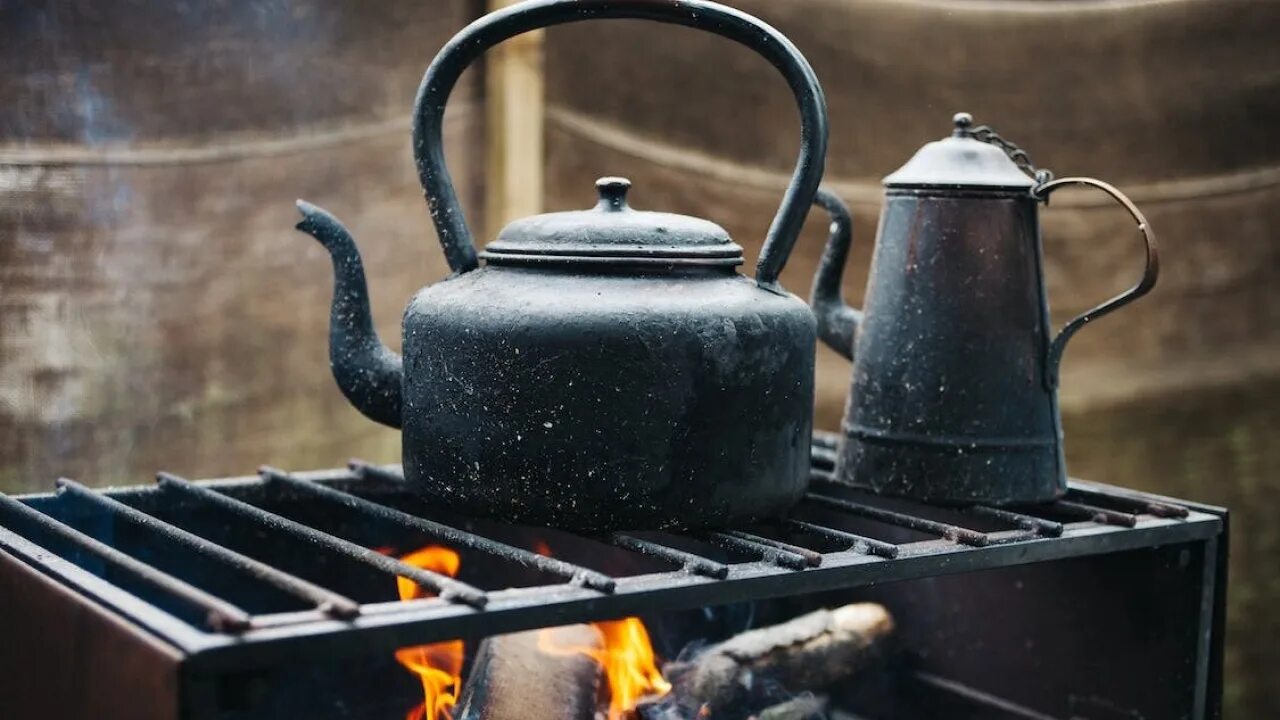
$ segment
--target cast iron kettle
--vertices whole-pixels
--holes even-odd
[[[382,344],[372,325],[363,270],[353,239],[338,221],[321,209],[300,201],[301,229],[317,238],[331,253],[336,277],[330,329],[330,359],[334,377],[346,397],[371,420],[402,429],[404,477],[436,507],[511,521],[583,530],[718,526],[780,513],[802,497],[808,482],[816,329],[810,308],[776,283],[816,192],[823,170],[827,133],[825,100],[813,70],[792,43],[767,24],[731,8],[700,0],[533,0],[484,16],[455,35],[428,67],[416,98],[413,139],[416,163],[435,227],[453,274],[415,294],[403,316],[403,360]],[[801,117],[800,156],[751,280],[736,273],[743,251],[722,228],[704,219],[631,209],[626,179],[606,177],[597,182],[598,201],[593,209],[540,215],[512,222],[478,255],[443,158],[442,123],[446,100],[464,68],[491,46],[531,29],[596,18],[637,18],[698,28],[729,38],[760,53],[784,75],[798,102]]]
[[[1112,185],[1087,177],[1055,179],[1047,170],[1036,170],[1022,150],[963,113],[955,115],[953,136],[924,146],[911,160],[884,180],[886,190],[863,310],[846,307],[840,296],[840,281],[851,238],[848,209],[824,189],[817,198],[833,216],[833,232],[814,281],[812,302],[823,341],[854,362],[852,386],[845,413],[837,463],[839,480],[882,493],[941,503],[1017,504],[1050,501],[1066,492],[1066,476],[1057,393],[1059,365],[1066,342],[1083,326],[1149,292],[1158,278],[1157,242],[1141,212]],[[1038,208],[1054,191],[1068,185],[1089,185],[1112,196],[1135,218],[1146,246],[1145,271],[1135,287],[1074,318],[1052,340],[1044,278]]]

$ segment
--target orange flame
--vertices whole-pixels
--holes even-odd
[[[582,654],[593,659],[603,667],[610,690],[610,703],[607,720],[620,720],[626,712],[633,710],[640,699],[647,695],[665,695],[672,688],[658,670],[647,629],[638,618],[631,617],[620,620],[592,623],[601,634],[602,647],[570,646],[557,646],[548,630],[539,631],[538,649],[549,654]]]
[[[557,646],[551,634],[546,630],[539,631],[538,646],[540,651],[554,655],[581,654],[591,658],[603,667],[610,690],[610,705],[607,720],[620,720],[624,714],[634,709],[638,701],[647,695],[661,696],[670,692],[671,687],[657,668],[650,638],[644,625],[636,616],[619,620],[591,623],[601,633],[602,647],[570,646]],[[545,540],[539,538],[534,541],[534,548],[537,553],[548,557],[552,556],[551,548]]]
[[[461,672],[465,653],[464,644],[461,640],[400,648],[395,653],[396,660],[421,679],[425,702],[409,711],[406,720],[452,720],[452,709],[461,690]],[[460,567],[460,557],[454,550],[439,546],[427,546],[399,558],[404,562],[417,567],[455,577]],[[406,577],[397,576],[397,586],[400,600],[405,601],[432,596]]]

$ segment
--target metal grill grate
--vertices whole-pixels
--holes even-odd
[[[833,482],[834,438],[820,434],[813,444],[813,488],[792,517],[754,527],[702,533],[620,533],[579,540],[604,546],[625,565],[638,556],[665,569],[629,575],[545,555],[493,537],[458,518],[448,524],[401,509],[414,496],[403,487],[398,468],[355,462],[346,470],[293,473],[264,467],[257,476],[195,483],[162,473],[155,487],[93,491],[71,480],[59,480],[59,493],[12,498],[0,495],[0,547],[138,622],[214,668],[302,651],[359,652],[397,643],[420,642],[744,600],[854,587],[866,584],[1131,549],[1211,537],[1221,530],[1218,517],[1166,499],[1075,481],[1063,501],[1015,510],[990,507],[942,508],[869,495]],[[408,578],[437,597],[405,602],[361,602],[326,585],[324,576],[286,571],[250,548],[232,549],[162,516],[157,507],[216,514],[265,539],[284,539],[310,548],[319,560],[352,563],[372,573]],[[354,540],[291,517],[288,509],[304,502],[346,513],[360,522],[423,537],[477,557],[518,565],[548,581],[529,586],[490,590],[405,563]],[[126,553],[75,519],[106,518],[113,527],[127,527],[140,547],[178,546],[246,585],[282,594],[298,608],[255,613],[237,604],[222,584],[196,581],[173,568],[163,569],[146,561],[145,552]],[[130,578],[132,592],[104,578]],[[279,500],[270,510],[262,500],[270,492]],[[32,538],[59,547],[52,553]],[[503,586],[501,576],[487,584]]]

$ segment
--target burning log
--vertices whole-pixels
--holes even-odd
[[[867,666],[879,653],[880,648],[894,627],[892,618],[881,605],[861,602],[830,610],[819,610],[779,625],[748,631],[709,648],[688,662],[668,663],[663,672],[672,684],[672,700],[685,708],[708,708],[714,717],[755,706],[774,688],[780,687],[791,693],[821,690]]]
[[[603,672],[600,663],[581,652],[547,652],[548,646],[600,651],[603,646],[602,634],[595,628],[587,625],[570,625],[488,638],[480,644],[473,668],[464,686],[455,716],[459,720],[592,720],[597,707],[597,696]]]

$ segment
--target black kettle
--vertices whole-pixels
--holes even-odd
[[[770,26],[737,10],[702,0],[531,0],[482,17],[446,43],[425,73],[416,101],[412,147],[434,223],[453,275],[416,293],[403,316],[403,359],[382,345],[372,326],[363,269],[352,237],[331,215],[300,200],[301,229],[317,238],[332,255],[336,278],[330,326],[330,360],[336,383],[356,408],[375,421],[402,429],[404,475],[436,507],[519,522],[590,531],[727,525],[782,512],[801,497],[808,484],[816,322],[808,306],[775,282],[799,233],[822,174],[827,136],[825,99],[812,69],[793,44]],[[442,123],[446,100],[464,68],[494,44],[535,28],[598,18],[638,18],[704,29],[760,52],[786,78],[801,110],[800,157],[751,279],[737,273],[743,251],[721,227],[703,219],[631,209],[626,179],[606,177],[597,183],[598,200],[592,209],[540,215],[512,222],[478,255],[443,158]]]
[[[812,300],[822,340],[854,362],[852,385],[845,412],[837,463],[839,480],[877,492],[939,503],[1019,504],[1053,500],[1066,492],[1066,476],[1057,393],[1059,365],[1066,343],[1078,329],[1149,292],[1159,275],[1156,240],[1141,212],[1118,189],[1096,179],[1077,177],[1054,180],[1050,172],[1033,168],[1025,152],[964,113],[956,114],[952,136],[923,146],[904,166],[884,179],[886,188],[863,310],[848,308],[840,297],[840,281],[851,238],[849,212],[839,199],[824,189],[817,198],[833,217],[833,232],[813,283]],[[1147,250],[1143,278],[1132,288],[1072,320],[1052,337],[1044,279],[1038,208],[1058,188],[1077,184],[1095,187],[1113,197],[1134,217]]]

